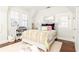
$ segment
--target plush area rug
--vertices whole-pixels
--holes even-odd
[[[27,48],[25,48],[23,47],[23,43],[21,42],[20,42],[7,46],[0,48],[0,52],[23,52],[21,51],[26,52],[39,52],[38,48],[37,50],[35,46],[32,47],[33,51],[30,49],[30,46],[29,48],[27,44]],[[59,52],[61,48],[62,44],[62,42],[55,41],[52,45],[50,51],[51,52]]]
[[[60,50],[62,46],[62,42],[56,41],[52,44],[50,51],[51,52],[60,52]]]

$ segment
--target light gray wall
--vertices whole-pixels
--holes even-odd
[[[73,41],[74,43],[73,34],[73,30],[72,26],[73,22],[72,24],[73,21],[73,13],[66,7],[55,7],[47,9],[46,9],[39,11],[39,12],[36,17],[35,19],[36,23],[35,21],[36,28],[37,26],[39,30],[41,27],[42,19],[43,21],[44,17],[55,16],[55,21],[58,21],[59,24],[61,22],[57,20],[58,18],[58,16],[64,16],[62,15],[67,16],[69,17],[69,21],[71,22],[68,22],[72,25],[69,25],[69,28],[65,29],[66,28],[59,29],[61,28],[57,28],[58,32],[57,31],[58,35],[57,34],[58,38],[63,39],[70,41]]]

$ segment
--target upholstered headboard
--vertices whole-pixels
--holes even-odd
[[[42,26],[51,26],[53,31],[54,29],[55,31],[55,23],[51,24],[42,24]]]

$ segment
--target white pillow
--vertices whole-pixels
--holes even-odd
[[[47,26],[42,26],[42,30],[48,30]]]

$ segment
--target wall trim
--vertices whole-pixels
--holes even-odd
[[[66,38],[61,37],[57,37],[57,39],[60,39],[68,41],[74,42],[74,39]]]

